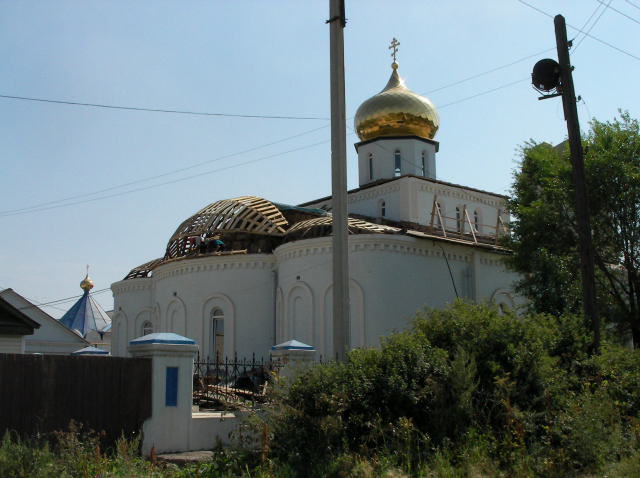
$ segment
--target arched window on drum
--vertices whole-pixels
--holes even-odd
[[[224,360],[224,312],[219,308],[214,308],[211,313],[211,346],[212,358],[220,361]]]
[[[384,199],[381,199],[379,202],[378,207],[379,213],[379,217],[384,218],[386,215],[386,203]]]
[[[153,325],[151,321],[147,320],[142,324],[142,326],[141,335],[144,336],[153,333]]]

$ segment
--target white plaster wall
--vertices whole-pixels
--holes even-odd
[[[486,235],[494,235],[499,214],[506,225],[509,219],[506,209],[505,199],[501,196],[426,179],[411,177],[402,177],[395,181],[351,192],[348,198],[348,213],[359,214],[376,218],[380,217],[380,202],[384,199],[386,207],[385,219],[414,222],[427,226],[431,224],[434,196],[439,202],[446,229],[450,231],[457,231],[456,207],[460,207],[461,215],[466,207],[470,222],[474,223],[474,211],[479,211],[480,233]],[[465,226],[465,231],[469,232],[468,222]]]
[[[279,277],[278,288],[282,303],[278,310],[277,342],[281,343],[288,340],[294,339],[313,346],[319,356],[327,357],[333,354],[332,295],[332,239],[325,237],[289,243],[279,247],[275,252],[278,262]],[[366,345],[363,293],[361,287],[352,276],[350,282],[351,344],[355,347]],[[293,298],[299,298],[303,302],[295,305]],[[350,244],[354,236],[349,237]]]
[[[386,211],[385,218],[392,220],[402,220],[402,214],[403,196],[400,190],[404,178],[392,183],[386,183],[349,194],[348,199],[348,212],[351,214],[360,214],[376,218],[380,217],[380,201],[384,200],[386,204]]]
[[[216,256],[173,262],[157,268],[152,279],[134,279],[113,284],[116,309],[112,354],[126,354],[126,346],[145,317],[153,315],[162,332],[176,332],[195,340],[202,355],[211,355],[211,311],[219,307],[225,315],[225,355],[249,356],[253,353],[267,357],[271,345],[294,339],[313,346],[320,356],[332,355],[332,244],[330,236],[287,243],[277,248],[273,255]],[[501,255],[472,246],[397,235],[349,235],[351,322],[351,342],[353,347],[378,345],[380,337],[392,331],[405,328],[416,312],[424,306],[441,308],[455,299],[454,281],[459,297],[479,302],[494,299],[508,306],[518,301],[511,291],[515,275],[505,271]],[[148,291],[141,287],[137,293],[124,283],[138,280],[150,280],[154,305],[150,308]],[[125,342],[116,347],[116,337],[128,337]]]
[[[273,272],[274,256],[265,254],[212,256],[169,263],[156,268],[151,278],[122,281],[113,285],[115,314],[114,319],[114,343],[117,339],[121,345],[112,348],[115,355],[126,354],[126,345],[122,345],[122,337],[127,336],[127,342],[140,335],[141,324],[150,316],[154,323],[154,332],[173,332],[195,340],[202,356],[213,355],[211,348],[211,311],[218,307],[224,312],[224,355],[231,357],[237,353],[240,358],[251,358],[251,353],[264,351],[265,357],[269,347],[274,344],[274,276]],[[138,280],[147,281],[149,285],[148,291],[140,287],[137,292],[128,284],[135,285]],[[126,324],[126,333],[116,339],[121,322]]]
[[[143,318],[154,321],[154,331],[159,331],[159,324],[156,323],[153,312],[153,283],[152,278],[137,278],[113,283],[111,287],[114,299],[114,314],[112,318],[111,335],[112,333],[111,353],[115,356],[128,356],[127,346],[130,341],[140,336],[142,332],[141,327]]]
[[[456,231],[456,207],[459,207],[462,214],[465,206],[472,224],[474,220],[474,211],[478,210],[480,217],[480,234],[494,235],[499,213],[504,222],[508,224],[508,214],[505,212],[506,208],[505,199],[501,196],[448,184],[425,181],[415,178],[408,178],[411,189],[416,191],[416,210],[421,212],[414,220],[424,225],[430,225],[433,206],[434,195],[436,196],[441,208],[442,215],[447,217],[444,224],[448,230]],[[468,223],[464,229],[469,232]]]
[[[351,277],[360,283],[363,291],[366,322],[366,345],[378,345],[380,336],[406,327],[415,313],[425,305],[433,307],[441,307],[455,299],[455,293],[442,250],[432,241],[421,240],[403,236],[383,236],[383,238],[362,235],[351,237]],[[462,247],[447,245],[443,246],[449,257],[449,264],[456,280],[468,266],[469,258]]]
[[[285,341],[294,339],[313,346],[321,354],[326,340],[326,329],[324,325],[321,306],[323,298],[322,293],[330,284],[332,280],[332,272],[331,238],[317,238],[284,244],[275,250],[278,270],[278,294],[281,298],[278,310],[276,337],[276,342],[281,343]]]
[[[379,138],[373,141],[357,145],[359,171],[359,185],[363,186],[371,182],[381,179],[389,179],[395,177],[395,150],[401,151],[401,168],[400,175],[412,174],[413,175],[422,176],[422,152],[425,151],[425,177],[436,178],[435,158],[437,143],[424,141],[416,138],[407,137],[403,138],[391,138]],[[373,154],[373,176],[370,180],[369,161],[369,154]]]

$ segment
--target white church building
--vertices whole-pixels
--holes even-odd
[[[424,306],[440,308],[458,298],[474,302],[493,301],[502,307],[514,308],[521,300],[513,293],[514,274],[506,270],[502,260],[507,252],[497,243],[508,222],[505,196],[436,180],[436,156],[440,144],[433,139],[439,126],[438,112],[429,100],[410,91],[399,77],[395,60],[387,87],[361,104],[353,121],[360,141],[356,146],[359,169],[359,187],[348,192],[349,234],[348,238],[351,347],[378,346],[380,337],[394,330],[406,328],[411,317]],[[333,356],[331,196],[292,206],[253,196],[219,200],[204,207],[177,227],[161,257],[132,269],[123,280],[112,284],[115,311],[112,320],[112,355],[126,355],[130,340],[152,332],[172,332],[195,340],[202,356],[267,357],[272,346],[292,339],[313,346],[319,356]]]

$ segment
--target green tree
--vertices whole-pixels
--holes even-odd
[[[637,348],[640,344],[640,134],[638,121],[625,112],[611,122],[593,121],[589,132],[583,142],[585,154],[585,171],[595,255],[597,295],[599,314],[611,323],[617,324],[621,332],[630,333]],[[528,142],[521,150],[522,162],[515,174],[509,206],[512,217],[512,234],[507,240],[507,245],[515,252],[508,262],[511,268],[523,274],[517,288],[530,300],[534,310],[558,315],[565,312],[579,312],[581,304],[580,288],[581,284],[578,241],[568,147],[564,144],[555,148],[545,143]]]

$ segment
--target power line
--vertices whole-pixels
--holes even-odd
[[[99,194],[161,178],[189,170],[208,164],[244,154],[281,143],[293,139],[327,128],[329,126],[324,126],[310,130],[275,141],[254,147],[238,152],[225,155],[209,160],[204,161],[182,168],[165,173],[113,186],[92,192],[88,193],[75,195],[60,199],[46,202],[27,207],[12,210],[0,211],[0,217],[17,214],[23,212],[31,212],[31,210],[62,203]]]
[[[167,176],[195,168],[202,165],[240,155],[311,133],[328,127],[323,126],[263,145],[202,162],[190,166],[166,173],[107,188],[90,193],[72,196],[62,199],[41,203],[33,206],[0,212],[0,217],[28,214],[106,199],[151,189],[238,167],[308,148],[329,142],[328,140],[247,161],[233,165],[177,179],[130,190],[88,199],[87,196],[92,196]],[[455,82],[432,91],[438,91],[505,68],[549,51],[548,49],[537,53]],[[529,79],[527,78],[512,82],[439,106],[441,109],[500,90]]]
[[[324,140],[316,143],[296,148],[283,152],[276,153],[225,167],[203,172],[201,173],[143,187],[117,193],[110,194],[88,199],[84,199],[63,204],[53,205],[45,205],[41,207],[24,210],[20,212],[8,213],[0,214],[1,217],[27,214],[65,207],[97,201],[125,195],[156,188],[163,186],[188,180],[254,163],[317,146],[321,144],[327,143],[331,140]]]
[[[599,10],[604,3],[600,2],[596,7],[596,8],[587,20],[582,27],[583,31],[589,23]],[[608,4],[602,11],[598,17],[593,23],[589,29],[588,32],[589,34],[591,31],[602,17],[608,7]],[[586,37],[584,34],[582,37],[573,48],[574,53]],[[610,4],[612,0],[609,0],[609,4]]]
[[[606,5],[607,8],[609,8],[617,13],[622,16],[640,25],[640,21],[622,12],[614,7],[611,7],[610,4],[612,0],[610,0],[609,4]],[[601,0],[597,0],[600,4],[605,5],[605,3]]]
[[[429,91],[423,94],[425,96],[447,88],[461,84],[466,82],[486,75],[506,68],[530,59],[532,58],[536,58],[543,54],[551,51],[555,51],[555,47],[554,47],[539,52],[522,58],[506,64],[486,71],[481,73],[476,74],[461,80],[456,81],[446,85]]]
[[[635,4],[629,0],[625,0],[626,2],[627,3],[632,6],[640,10],[640,6],[639,6]]]
[[[598,42],[634,59],[640,61],[640,57],[635,55],[612,44],[581,30],[581,29],[567,23],[566,25],[584,35]],[[555,17],[546,12],[528,3],[523,0],[517,0],[518,2],[523,4],[540,13],[551,18]]]
[[[79,299],[83,294],[78,295],[65,298],[42,303],[28,299],[27,300],[33,304],[29,306],[22,307],[18,310],[24,310],[31,309],[37,307],[51,307],[65,303],[75,301]],[[112,290],[109,288],[104,288],[92,292],[91,294],[95,295],[106,292]]]
[[[514,85],[526,81],[531,81],[529,77],[517,80],[516,80],[494,88],[481,92],[475,94],[443,105],[439,106],[439,110],[450,106],[482,96]]]
[[[316,120],[329,121],[329,118],[321,117],[276,116],[268,115],[259,115],[237,114],[221,113],[199,112],[179,110],[159,109],[135,107],[109,105],[48,99],[16,96],[0,94],[0,98],[49,103],[110,109],[151,112],[205,116],[228,117],[246,118],[269,119],[304,120]]]

